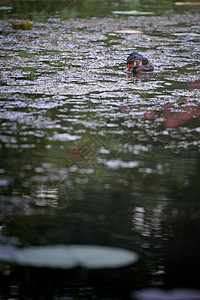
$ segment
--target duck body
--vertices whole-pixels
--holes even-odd
[[[126,72],[138,73],[147,72],[152,72],[154,69],[154,67],[152,63],[145,57],[137,52],[132,52],[127,58],[127,67],[125,71]]]

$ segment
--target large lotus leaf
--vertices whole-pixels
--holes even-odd
[[[43,267],[60,268],[64,269],[73,268],[79,266],[91,269],[107,268],[111,268],[122,267],[136,262],[138,258],[137,254],[131,251],[124,249],[110,247],[87,245],[68,245],[70,246],[62,245],[52,245],[50,246],[46,246],[30,247],[22,249],[17,251],[15,257],[14,261],[20,264],[33,266],[38,267]]]

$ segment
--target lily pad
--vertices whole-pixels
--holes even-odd
[[[167,291],[159,289],[160,288],[147,288],[133,293],[134,299],[141,300],[187,300],[199,300],[200,298],[200,294],[199,290],[187,289],[175,289]]]
[[[146,12],[134,10],[129,10],[131,11],[112,11],[113,14],[124,15],[152,15],[155,13],[151,12]]]
[[[54,245],[50,246],[46,246],[30,247],[19,250],[16,253],[14,260],[16,262],[23,265],[27,265],[37,267],[44,267],[55,268],[68,269],[73,268],[78,266],[90,269],[110,268],[114,268],[121,267],[134,263],[138,260],[138,255],[131,251],[124,249],[109,247],[90,245]]]
[[[125,30],[121,30],[113,31],[113,33],[120,33],[135,34],[143,34],[143,31],[134,30],[130,30],[129,29]]]
[[[174,5],[181,6],[195,5],[200,5],[200,2],[175,2]]]
[[[186,36],[190,35],[195,36],[199,36],[200,34],[199,33],[187,32],[181,32],[183,33],[179,32],[181,33],[173,33],[173,35],[178,36]]]
[[[0,10],[12,10],[12,7],[2,6],[1,8],[0,6]],[[0,4],[2,4],[1,2]]]
[[[63,142],[66,141],[74,141],[82,138],[80,137],[82,136],[71,135],[67,133],[57,133],[51,138],[48,139],[53,140],[58,140]]]

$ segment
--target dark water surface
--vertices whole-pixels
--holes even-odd
[[[133,293],[145,288],[177,289],[199,289],[200,251],[200,117],[200,51],[200,18],[198,5],[178,6],[172,2],[102,1],[13,1],[0,1],[0,159],[0,259],[0,299],[153,299],[140,297]],[[118,268],[93,269],[79,268],[68,270],[26,266],[12,262],[13,251],[30,246],[58,245],[59,244],[99,245],[126,249],[139,253],[139,260],[134,264]],[[154,63],[155,70],[152,74],[133,76],[124,74],[126,56],[134,50],[143,53]],[[33,20],[32,30],[14,30],[10,21],[21,22]],[[119,33],[120,30],[135,30],[139,33]]]

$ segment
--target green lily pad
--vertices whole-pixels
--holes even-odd
[[[110,268],[114,268],[121,267],[134,263],[138,260],[138,255],[131,251],[124,249],[109,247],[100,246],[94,245],[52,245],[50,246],[46,246],[30,247],[19,250],[16,252],[14,260],[15,262],[23,265],[27,265],[37,267],[44,267],[55,268],[68,269],[73,268],[78,266],[90,269]]]

